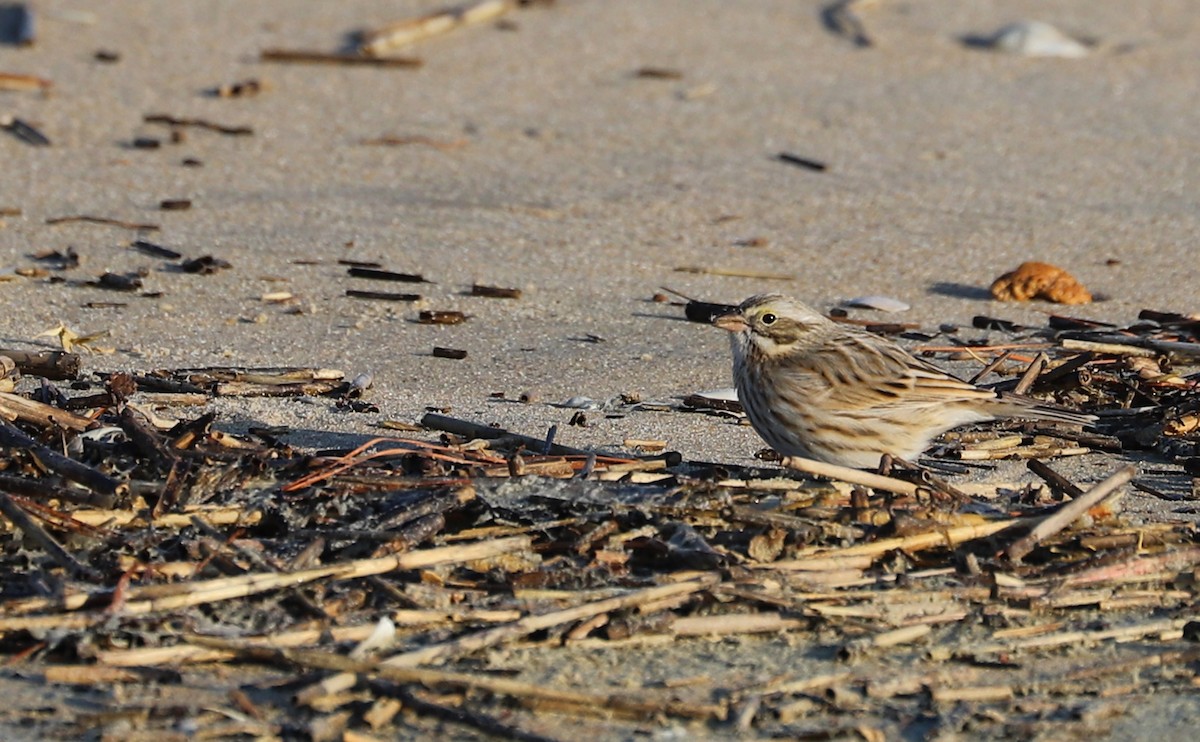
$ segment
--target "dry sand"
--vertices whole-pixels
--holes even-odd
[[[486,24],[422,43],[420,70],[265,65],[256,58],[263,47],[342,48],[352,32],[440,7],[440,1],[118,0],[101,3],[37,1],[38,39],[33,47],[0,46],[0,69],[53,79],[51,94],[0,93],[0,112],[34,123],[54,144],[40,149],[0,135],[0,207],[21,209],[0,227],[0,269],[29,266],[36,251],[74,247],[84,260],[61,284],[22,279],[1,284],[0,344],[37,347],[36,334],[62,322],[78,332],[108,331],[116,353],[88,357],[88,371],[217,365],[314,365],[373,372],[380,415],[337,413],[328,401],[222,403],[223,420],[294,427],[298,443],[333,446],[375,432],[378,419],[417,420],[427,406],[538,436],[554,423],[564,444],[615,447],[626,438],[662,438],[687,458],[744,462],[762,445],[748,428],[697,415],[644,413],[567,428],[572,409],[490,400],[493,391],[557,402],[578,394],[602,401],[628,391],[659,400],[729,384],[726,338],[717,330],[680,321],[682,310],[648,301],[662,284],[707,300],[731,302],[766,289],[788,292],[824,308],[856,295],[885,294],[913,305],[901,318],[932,327],[986,313],[1040,326],[1051,306],[996,304],[985,293],[992,278],[1029,258],[1065,266],[1105,300],[1070,313],[1126,323],[1142,308],[1197,312],[1200,77],[1195,67],[1200,17],[1186,0],[928,1],[867,3],[860,15],[876,45],[859,49],[822,25],[821,3],[790,0],[565,0],[512,14],[509,29]],[[1031,59],[968,48],[959,40],[1021,18],[1040,18],[1099,45],[1083,60]],[[179,273],[127,247],[133,232],[85,224],[47,226],[46,218],[87,213],[162,226],[146,238],[193,256],[213,253],[234,268],[208,277]],[[346,288],[407,291],[409,287],[348,278],[338,259],[370,261],[428,277],[419,306],[347,298]],[[188,129],[185,142],[142,151],[128,146],[136,136],[166,136],[166,128],[142,122],[152,112],[254,128],[251,137]],[[76,285],[104,271],[148,267],[147,298]],[[205,95],[207,89],[250,78],[267,80],[270,89],[256,97],[228,100]],[[364,146],[361,141],[384,136],[419,136],[466,143],[458,148]],[[459,309],[472,317],[457,328],[415,325],[418,308]],[[473,282],[522,288],[519,301],[465,297]],[[782,274],[770,280],[678,272],[684,265]],[[783,150],[827,163],[824,173],[791,166],[774,159]],[[300,315],[259,299],[280,289],[300,296]],[[646,66],[678,70],[680,79],[643,79],[633,73]],[[465,361],[432,358],[434,345],[467,349]],[[168,197],[192,199],[189,211],[159,211]],[[1079,465],[1082,479],[1099,479],[1106,464]],[[117,63],[95,61],[96,50],[117,52]]]

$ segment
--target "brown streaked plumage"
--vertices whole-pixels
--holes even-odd
[[[964,424],[1011,417],[1088,425],[1095,418],[1016,396],[1003,396],[956,378],[915,357],[891,341],[850,326],[838,325],[799,301],[774,293],[747,298],[735,311],[716,318],[712,323],[731,332],[734,376],[740,399],[754,428],[770,446],[784,456],[801,456],[853,467],[872,468],[885,453],[913,460],[942,432]]]

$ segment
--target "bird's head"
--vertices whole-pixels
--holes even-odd
[[[746,350],[751,345],[766,357],[789,352],[812,343],[815,338],[820,338],[822,330],[830,326],[830,321],[815,310],[796,300],[777,294],[764,294],[751,297],[742,302],[735,311],[715,318],[712,324],[735,334],[735,342],[740,341],[746,345]]]

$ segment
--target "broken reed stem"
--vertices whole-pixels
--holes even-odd
[[[848,660],[856,658],[873,650],[885,648],[911,643],[926,636],[932,632],[932,626],[928,624],[917,624],[847,641],[838,651],[838,657],[843,660]]]
[[[1083,490],[1054,470],[1049,465],[1038,459],[1029,459],[1026,465],[1029,470],[1047,482],[1051,489],[1063,496],[1074,499],[1083,494]]]
[[[941,547],[952,548],[970,541],[988,537],[1006,529],[1029,522],[1029,519],[1012,519],[956,527],[903,537],[891,538],[844,548],[819,551],[811,556],[761,565],[760,569],[800,570],[811,569],[808,565],[825,560],[861,556],[878,556],[891,551],[912,552]]]
[[[1009,559],[1017,563],[1042,541],[1067,527],[1092,507],[1098,504],[1132,479],[1137,470],[1135,466],[1127,466],[1120,469],[1082,495],[1067,503],[1054,513],[1044,518],[1026,535],[1009,546],[1006,552]]]
[[[1189,617],[1159,620],[1115,628],[1092,631],[1069,631],[1039,636],[1017,641],[988,643],[964,648],[939,647],[930,651],[931,659],[938,661],[956,657],[974,657],[1002,652],[1009,652],[1027,649],[1042,649],[1069,645],[1077,645],[1106,640],[1127,640],[1141,638],[1152,634],[1163,633],[1167,634],[1180,630],[1195,618]]]
[[[396,668],[443,662],[448,659],[523,637],[540,630],[576,621],[584,620],[600,614],[653,602],[674,596],[688,595],[715,585],[719,580],[719,576],[713,575],[689,581],[652,587],[562,610],[544,614],[529,615],[517,621],[490,629],[459,637],[449,641],[395,655],[381,662],[380,667]],[[297,696],[298,702],[307,703],[318,696],[345,691],[355,685],[356,679],[352,673],[343,673],[323,680],[301,691]]]
[[[1113,355],[1122,355],[1152,358],[1160,355],[1157,351],[1132,345],[1125,345],[1110,343],[1071,339],[1062,339],[1061,346],[1065,349],[1069,350],[1088,351]]]
[[[258,573],[208,580],[140,587],[128,590],[120,611],[121,616],[134,616],[245,597],[273,590],[300,585],[327,578],[342,580],[431,566],[480,560],[531,548],[532,542],[528,537],[519,536],[458,546],[434,548],[307,569],[289,573]],[[103,592],[69,595],[60,600],[55,607],[63,611],[72,611],[112,597],[112,590]],[[0,618],[0,632],[25,628],[25,624],[44,625],[45,616]],[[94,620],[103,620],[107,614],[96,614]],[[8,607],[0,605],[0,611]]]
[[[436,13],[391,24],[379,29],[367,32],[358,51],[367,58],[382,57],[399,48],[427,38],[446,33],[458,28],[488,21],[503,15],[515,6],[514,0],[484,0],[471,5],[449,9]]]
[[[782,464],[787,468],[809,474],[837,480],[903,495],[913,495],[919,490],[919,485],[901,480],[867,472],[861,470],[818,461],[806,458],[793,456],[784,458]]]
[[[1046,366],[1049,360],[1048,356],[1043,352],[1038,354],[1028,367],[1014,388],[1013,393],[1017,395],[1025,395],[1037,380]]]
[[[79,432],[87,429],[95,423],[92,419],[60,408],[7,392],[0,392],[0,418],[21,420],[45,428],[61,429]]]

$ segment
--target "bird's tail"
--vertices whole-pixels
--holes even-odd
[[[1006,416],[1051,422],[1057,422],[1080,425],[1086,427],[1093,427],[1098,418],[1094,415],[1079,412],[1065,408],[1040,402],[1030,398],[1011,395],[1006,395],[1001,398],[1001,402],[1005,407]]]

